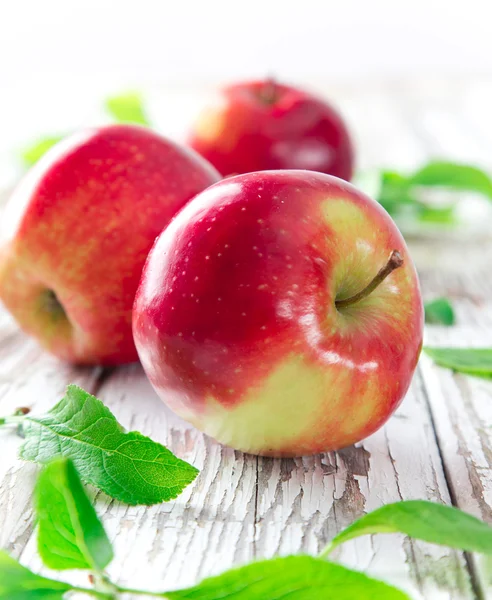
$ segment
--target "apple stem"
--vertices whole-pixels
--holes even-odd
[[[339,310],[358,302],[373,292],[381,283],[386,277],[396,269],[402,266],[404,261],[401,253],[397,250],[393,250],[390,255],[387,262],[379,271],[369,284],[355,295],[348,298],[335,301],[335,306]]]
[[[274,77],[268,77],[265,81],[260,92],[260,98],[264,104],[269,105],[274,105],[278,97],[278,92],[277,83]]]

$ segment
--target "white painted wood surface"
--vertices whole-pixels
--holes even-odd
[[[407,398],[384,428],[357,446],[326,455],[282,460],[259,458],[224,448],[177,418],[157,399],[137,364],[106,373],[96,369],[74,369],[43,353],[32,340],[26,338],[5,313],[0,313],[0,414],[9,414],[20,405],[42,414],[60,398],[68,382],[76,382],[105,401],[126,428],[137,429],[169,446],[173,452],[202,469],[198,478],[176,501],[152,507],[126,507],[95,493],[96,506],[115,545],[116,557],[110,572],[120,583],[157,590],[189,585],[203,577],[259,557],[300,552],[317,553],[334,534],[363,513],[395,500],[419,498],[454,504],[492,524],[492,383],[453,373],[435,366],[423,356]],[[486,166],[492,153],[492,120],[487,121],[492,98],[492,85],[482,81],[463,83],[433,81],[416,85],[391,85],[329,91],[345,111],[356,134],[361,167],[382,166],[411,169],[432,155],[477,162]],[[492,346],[492,283],[489,272],[492,261],[492,238],[484,234],[469,241],[464,237],[409,240],[420,272],[424,296],[449,295],[455,302],[459,322],[454,328],[427,327],[427,344]],[[358,539],[339,548],[336,559],[405,588],[415,598],[459,600],[492,597],[491,568],[475,557],[390,534]],[[36,554],[30,498],[38,467],[17,460],[20,441],[12,430],[0,431],[0,544],[29,567],[45,572]],[[80,574],[70,574],[78,583],[85,583]]]

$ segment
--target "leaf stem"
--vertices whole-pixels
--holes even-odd
[[[133,594],[138,595],[144,596],[164,598],[164,599],[168,598],[167,593],[169,592],[154,592],[135,589],[130,588],[126,588],[116,585],[116,590],[121,593]]]
[[[26,417],[25,415],[11,415],[13,416],[1,417],[0,418],[0,426],[7,425],[17,425],[22,423]]]
[[[324,559],[325,558],[333,551],[336,546],[337,545],[332,543],[334,542],[329,542],[321,551],[318,555],[318,558]]]

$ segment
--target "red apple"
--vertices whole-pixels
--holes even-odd
[[[383,208],[349,184],[334,177],[307,171],[270,171],[227,178],[198,195],[178,215],[158,239],[147,260],[135,301],[133,321],[134,336],[142,364],[158,394],[175,412],[222,443],[244,451],[265,455],[296,456],[337,449],[361,440],[379,428],[396,409],[407,390],[420,353],[423,329],[423,310],[417,275],[400,232]]]
[[[261,170],[280,169],[307,169],[326,173],[348,180],[352,177],[354,159],[352,144],[345,124],[337,112],[322,99],[295,88],[268,80],[236,84],[225,88],[219,94],[215,104],[206,109],[199,119],[189,138],[189,144],[212,163],[224,176]]]
[[[59,357],[76,363],[110,365],[137,360],[131,329],[131,309],[145,259],[156,237],[180,208],[196,194],[218,179],[218,174],[204,159],[144,128],[127,125],[114,125],[81,132],[58,144],[26,176],[12,196],[2,220],[3,244],[0,248],[0,298],[24,330],[37,338],[44,347]]]

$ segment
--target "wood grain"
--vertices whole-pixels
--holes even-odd
[[[23,404],[42,414],[60,399],[68,382],[76,382],[105,401],[126,429],[136,429],[167,445],[174,453],[202,469],[198,478],[176,501],[148,508],[124,506],[92,490],[93,499],[115,546],[116,558],[109,571],[122,583],[157,590],[190,585],[201,578],[256,558],[299,552],[316,553],[336,533],[363,513],[395,500],[418,498],[454,504],[492,523],[492,383],[438,369],[424,356],[405,401],[385,427],[362,443],[335,453],[295,459],[256,458],[221,446],[172,414],[156,397],[138,364],[105,373],[98,369],[74,369],[46,355],[14,325],[6,314],[0,311],[0,415],[9,414]],[[446,81],[417,86],[400,85],[329,89],[356,130],[362,168],[388,164],[401,169],[412,169],[429,157],[441,153],[462,160],[486,161],[492,126],[478,133],[476,107],[486,108],[478,93]],[[336,551],[335,559],[406,588],[414,599],[476,599],[492,597],[491,569],[476,557],[394,535],[376,535],[351,541]],[[419,269],[424,297],[450,295],[455,305],[459,323],[455,328],[427,327],[426,342],[438,345],[491,345],[492,317],[492,281],[488,275],[492,254],[490,238],[468,241],[444,236],[437,242],[428,237],[408,240]],[[30,498],[38,467],[20,462],[16,457],[21,441],[11,429],[0,432],[0,545],[34,569],[43,570],[37,555]],[[86,584],[84,574],[68,573],[73,583]]]
[[[475,515],[492,525],[492,382],[468,376],[437,367],[430,359],[424,356],[421,361],[422,378],[426,395],[432,414],[446,471],[446,476],[453,502],[460,508]],[[448,332],[429,332],[428,343],[434,345],[463,347],[468,346],[490,346],[490,333],[463,328],[454,328]],[[484,598],[491,592],[490,581],[490,565],[484,564],[480,557],[471,557],[470,560],[475,570],[477,579],[483,589]]]

